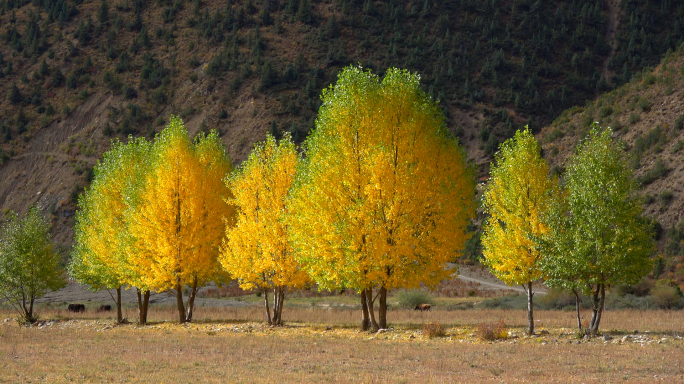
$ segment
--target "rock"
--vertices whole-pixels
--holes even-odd
[[[409,339],[415,339],[415,336],[414,335],[410,335]]]
[[[639,334],[639,331],[638,330],[634,330],[633,333],[635,334]]]
[[[324,329],[327,331],[329,331],[333,329],[329,326],[328,326]]]
[[[590,340],[591,338],[591,336],[587,334],[588,335],[584,335],[583,339],[586,340]]]
[[[542,330],[538,333],[541,335],[548,335],[551,333],[547,330]]]
[[[606,333],[603,337],[604,342],[605,341],[608,341],[613,339],[613,337],[607,334]]]

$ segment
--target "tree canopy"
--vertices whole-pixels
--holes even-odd
[[[290,233],[299,261],[321,288],[349,287],[361,292],[364,311],[364,327],[385,327],[386,293],[389,288],[418,288],[421,283],[432,287],[454,272],[445,268],[445,263],[459,256],[467,237],[465,229],[474,213],[474,178],[466,163],[466,157],[458,142],[447,133],[441,109],[420,88],[420,76],[398,69],[389,69],[382,81],[375,75],[358,67],[348,67],[339,74],[337,83],[324,91],[315,129],[305,143],[306,159],[302,162],[293,193],[290,221],[293,229]],[[380,323],[375,322],[372,290],[377,287],[380,291]]]

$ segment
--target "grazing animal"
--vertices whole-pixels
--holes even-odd
[[[112,310],[111,305],[101,305],[98,310],[98,312],[107,312]]]
[[[426,311],[430,311],[431,309],[431,305],[429,304],[418,304],[420,305],[415,305],[417,306],[413,309],[415,310]]]
[[[71,312],[85,312],[85,305],[83,304],[69,304],[68,307],[68,311]]]

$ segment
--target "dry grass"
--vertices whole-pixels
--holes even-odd
[[[394,331],[373,335],[342,326],[322,327],[293,325],[280,328],[269,328],[260,323],[204,323],[181,326],[169,323],[160,323],[141,328],[134,325],[112,326],[111,321],[95,320],[58,321],[50,326],[21,328],[11,322],[0,324],[0,382],[145,382],[258,382],[275,374],[280,382],[476,382],[549,381],[576,382],[653,380],[654,376],[667,382],[682,382],[684,378],[684,340],[671,337],[661,343],[608,343],[598,340],[578,344],[566,335],[572,332],[552,329],[547,337],[514,339],[510,341],[482,343],[471,337],[474,327],[452,327],[444,329],[448,337],[431,339],[421,336],[419,330],[397,326]],[[167,312],[152,310],[155,319],[168,316]]]
[[[527,314],[525,310],[484,309],[445,311],[436,306],[431,313],[400,309],[388,311],[388,321],[391,326],[398,325],[418,329],[424,324],[433,321],[448,327],[476,327],[482,323],[501,320],[510,328],[527,328]],[[601,330],[619,330],[623,332],[630,332],[634,330],[667,333],[684,333],[684,311],[668,310],[615,310],[604,312],[601,323]],[[319,326],[329,325],[355,327],[360,324],[361,314],[360,309],[331,307],[318,305],[307,307],[286,307],[282,315],[286,324],[315,324]],[[227,323],[260,322],[265,320],[264,310],[259,304],[240,307],[195,307],[194,317],[197,322],[206,323]],[[555,311],[536,310],[535,315],[535,328],[576,328],[576,315],[574,311]],[[71,313],[63,309],[46,307],[38,310],[40,319],[114,319],[115,313],[96,313],[93,309],[83,313]],[[177,321],[178,315],[175,307],[156,307],[152,306],[147,319],[152,323]],[[126,307],[123,315],[132,321],[137,321],[137,307]],[[15,314],[6,310],[0,310],[0,321]],[[583,318],[588,319],[591,315],[590,311],[583,311]]]
[[[427,338],[431,339],[437,337],[442,337],[446,335],[446,331],[444,329],[439,323],[434,322],[430,322],[426,324],[423,324],[422,329],[422,334],[426,336]]]
[[[476,332],[477,336],[480,340],[488,340],[488,341],[507,338],[508,332],[505,322],[502,320],[500,320],[496,323],[481,323],[478,327]]]

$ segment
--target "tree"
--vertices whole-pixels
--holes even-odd
[[[565,174],[566,185],[564,193],[556,198],[547,220],[550,230],[545,238],[544,247],[548,255],[542,266],[549,285],[573,290],[577,296],[581,292],[590,296],[592,301],[592,316],[587,332],[597,334],[605,303],[605,288],[618,283],[635,284],[651,270],[650,255],[654,248],[650,224],[641,216],[642,210],[635,180],[625,155],[616,142],[611,139],[612,131],[594,126],[587,139],[581,142]],[[581,331],[578,298],[577,303],[578,322]]]
[[[298,259],[321,288],[333,289],[342,287],[353,288],[360,292],[363,312],[362,329],[386,327],[386,298],[388,290],[396,288],[417,288],[422,284],[433,286],[454,272],[445,268],[445,263],[459,256],[467,237],[466,227],[474,213],[474,177],[466,165],[465,154],[458,144],[447,132],[441,111],[420,88],[419,75],[391,68],[382,81],[375,75],[358,67],[348,67],[339,74],[337,84],[324,91],[315,129],[305,143],[306,155],[295,182],[289,219],[291,227],[290,238],[296,249]],[[375,320],[374,303],[379,296],[379,322]]]
[[[282,310],[287,288],[301,288],[309,282],[308,276],[300,267],[294,257],[293,251],[287,239],[289,228],[283,217],[288,211],[287,203],[288,193],[293,182],[299,157],[288,133],[278,144],[272,135],[267,135],[265,143],[257,144],[246,162],[227,181],[227,186],[236,196],[230,201],[238,208],[236,226],[227,228],[220,259],[223,268],[238,280],[243,289],[263,289],[267,319],[270,325],[277,326],[282,325]],[[273,313],[269,310],[268,289],[274,290]]]
[[[232,226],[235,210],[224,201],[232,196],[223,180],[230,169],[230,162],[217,132],[213,130],[208,136],[200,132],[192,142],[181,120],[172,116],[169,124],[156,138],[150,152],[149,168],[145,175],[143,184],[126,213],[134,243],[130,263],[144,285],[155,291],[171,290],[176,296],[180,323],[192,320],[195,295],[198,289],[210,281],[220,279],[222,275],[217,258],[226,223]],[[187,284],[190,289],[187,305],[183,301],[183,289]]]
[[[534,334],[532,283],[542,277],[540,266],[543,255],[539,249],[537,239],[548,232],[548,226],[542,221],[550,206],[554,182],[548,176],[549,172],[548,165],[540,154],[540,146],[528,128],[523,131],[517,131],[514,137],[505,141],[495,156],[495,162],[491,170],[491,176],[483,195],[483,209],[489,216],[484,222],[482,240],[484,262],[495,276],[509,285],[522,285],[528,295],[528,334]]]
[[[53,251],[49,233],[50,225],[42,215],[37,207],[33,206],[20,221],[16,213],[10,212],[7,222],[0,229],[0,296],[14,308],[20,315],[24,323],[31,324],[38,320],[34,312],[34,302],[49,290],[56,290],[65,286],[64,270],[60,264],[60,255]]]
[[[149,155],[151,145],[143,138],[131,139],[125,144],[114,140],[109,151],[104,154],[102,160],[95,166],[92,185],[79,197],[79,210],[76,215],[74,245],[69,270],[70,275],[83,284],[87,284],[93,290],[115,289],[117,293],[116,303],[117,311],[117,322],[123,322],[121,306],[121,287],[127,285],[138,287],[139,305],[139,323],[143,326],[146,322],[147,306],[149,298],[149,287],[144,287],[128,261],[133,250],[127,220],[126,212],[131,202],[129,197],[135,194],[136,189],[140,188],[146,170],[145,162]]]

